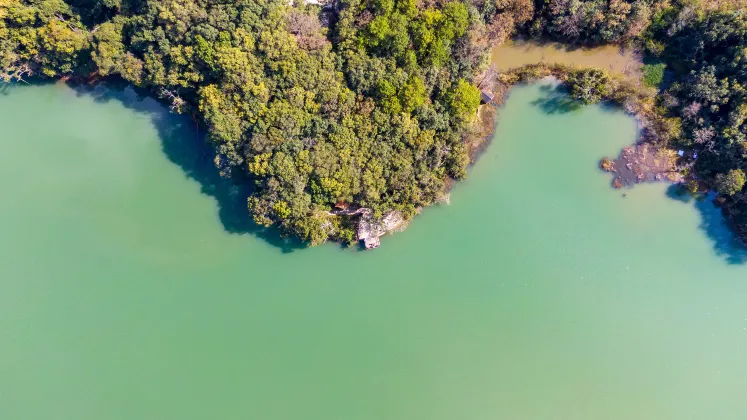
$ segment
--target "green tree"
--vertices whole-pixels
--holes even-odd
[[[569,84],[572,96],[586,104],[593,104],[602,100],[608,91],[610,81],[610,77],[604,70],[592,68],[593,69],[586,69],[573,71],[569,73],[567,83]]]
[[[106,75],[117,72],[121,73],[125,70],[124,65],[126,52],[122,34],[123,28],[125,22],[119,18],[114,21],[106,22],[100,25],[98,30],[93,33],[93,49],[91,56],[101,75]]]
[[[402,105],[404,112],[410,113],[425,103],[427,98],[426,94],[425,85],[423,79],[417,76],[411,75],[400,93],[400,102]]]
[[[715,188],[720,194],[732,196],[741,191],[747,179],[744,172],[740,169],[733,169],[724,174],[717,174],[715,178]]]
[[[390,114],[397,114],[403,111],[395,86],[389,80],[380,80],[378,87],[378,94],[384,111]]]
[[[449,95],[448,103],[455,117],[460,120],[464,121],[468,121],[474,118],[478,106],[479,106],[481,99],[481,95],[479,89],[470,83],[463,79],[459,79],[455,88]]]

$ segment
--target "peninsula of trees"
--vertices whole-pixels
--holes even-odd
[[[670,79],[656,101],[656,111],[671,123],[671,135],[659,146],[685,148],[700,154],[696,162],[683,168],[697,188],[715,188],[736,225],[747,233],[747,193],[743,192],[747,162],[747,15],[736,1],[693,0],[340,0],[325,4],[293,0],[0,0],[0,77],[7,81],[33,78],[83,78],[115,76],[165,99],[174,111],[195,115],[203,123],[214,146],[216,170],[226,177],[240,176],[255,186],[247,202],[253,219],[261,225],[272,225],[313,245],[330,239],[349,242],[356,240],[355,221],[338,209],[363,208],[376,220],[394,211],[409,220],[419,209],[441,199],[452,180],[464,179],[471,153],[467,140],[472,134],[481,94],[475,83],[487,68],[490,48],[516,33],[578,45],[635,44],[660,63],[651,76],[658,84],[665,74]],[[604,72],[584,71],[567,78],[575,93],[589,103],[601,98],[607,78]]]

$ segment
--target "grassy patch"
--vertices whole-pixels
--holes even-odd
[[[666,64],[662,63],[655,63],[653,64],[645,64],[642,69],[643,74],[643,78],[644,84],[650,87],[658,88],[661,84],[663,80],[664,76],[664,72],[666,68]]]

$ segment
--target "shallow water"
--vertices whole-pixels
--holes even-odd
[[[542,62],[547,63],[556,63],[581,67],[595,67],[626,75],[633,80],[640,77],[641,62],[632,49],[622,49],[618,46],[612,45],[590,48],[570,48],[565,45],[552,42],[540,43],[532,41],[518,40],[512,40],[495,47],[492,52],[492,62],[498,71],[504,71]]]
[[[427,209],[406,232],[385,239],[376,252],[354,252],[331,245],[305,250],[255,232],[243,216],[241,191],[218,181],[189,120],[167,115],[156,105],[125,92],[78,93],[61,85],[13,88],[0,95],[0,187],[4,193],[0,219],[0,416],[9,419],[294,419],[346,420],[417,419],[743,419],[747,410],[747,270],[717,211],[708,203],[675,199],[664,184],[643,185],[627,191],[624,199],[597,166],[600,156],[612,155],[635,138],[635,123],[621,113],[594,107],[572,110],[554,105],[549,86],[516,87],[502,111],[496,137],[465,181],[453,190],[452,205]]]

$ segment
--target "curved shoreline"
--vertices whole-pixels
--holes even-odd
[[[631,187],[636,184],[647,182],[666,182],[682,185],[687,193],[698,194],[711,191],[710,186],[705,185],[694,176],[687,176],[688,169],[694,165],[697,155],[683,150],[676,150],[668,145],[680,135],[676,118],[668,117],[657,105],[658,92],[636,85],[630,80],[615,74],[611,74],[612,81],[610,90],[602,98],[601,102],[619,107],[635,119],[638,130],[638,137],[634,143],[622,149],[616,158],[604,157],[599,160],[599,168],[612,174],[611,187],[616,188]],[[471,149],[471,157],[473,164],[483,149],[491,142],[495,126],[499,123],[498,110],[510,93],[511,88],[519,84],[536,82],[544,79],[551,78],[568,87],[568,77],[572,72],[583,71],[585,68],[558,64],[537,63],[524,66],[502,73],[495,73],[494,103],[486,105],[495,109],[494,114],[493,129],[490,134],[484,137],[478,147]],[[741,228],[736,220],[737,214],[723,198],[717,198],[712,202],[721,208],[723,217],[732,228],[736,238],[747,247],[747,231]]]
[[[653,104],[656,95],[648,89],[637,86],[630,81],[612,73],[610,88],[602,97],[600,102],[619,107],[636,120],[639,134],[632,146],[623,150],[618,158],[613,160],[614,165],[607,170],[611,172],[622,172],[620,181],[625,185],[652,179],[659,180],[666,174],[676,173],[676,162],[659,162],[655,165],[649,164],[650,170],[644,171],[643,177],[638,169],[633,177],[624,171],[628,163],[635,163],[635,156],[638,152],[649,154],[651,149],[667,151],[664,143],[671,134],[668,129],[666,117],[656,113]],[[492,138],[495,126],[499,121],[497,111],[503,104],[514,86],[545,80],[554,80],[558,85],[569,86],[569,77],[572,73],[586,70],[586,68],[557,64],[538,63],[521,67],[501,73],[495,73],[492,91],[494,99],[492,103],[482,106],[488,109],[494,109],[493,114],[492,129],[477,147],[471,148],[471,157],[474,164],[480,151],[484,149]],[[568,105],[582,104],[576,100]],[[469,139],[468,144],[476,143],[474,139]],[[486,126],[487,121],[480,121],[481,125]],[[680,179],[671,179],[674,183]],[[640,149],[645,144],[647,149]]]

